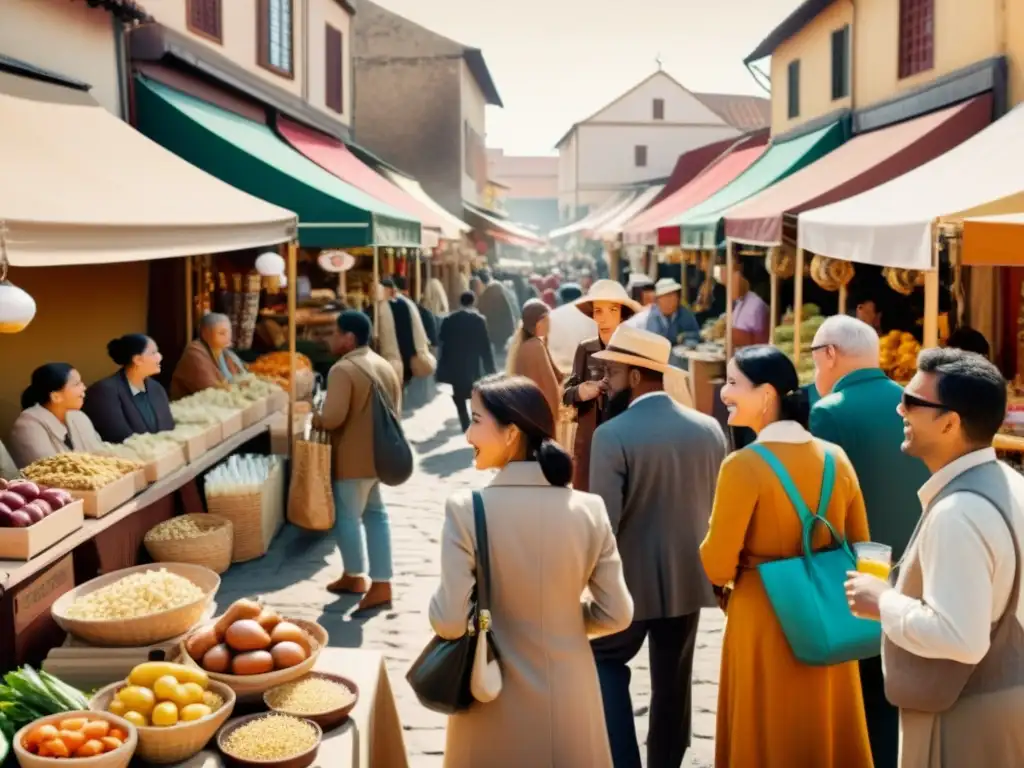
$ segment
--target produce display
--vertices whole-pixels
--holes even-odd
[[[258,375],[276,384],[286,391],[289,389],[290,369],[290,361],[288,351],[266,353],[248,366],[250,373]],[[309,358],[300,353],[296,353],[296,372],[313,372],[312,364]]]
[[[125,686],[118,691],[107,707],[108,711],[123,718],[137,727],[170,727],[182,722],[192,722],[212,714],[221,708],[225,702],[218,694],[209,690],[209,679],[204,671],[187,666],[168,662],[146,662],[135,667],[130,673]]]
[[[356,697],[355,693],[342,683],[312,674],[299,680],[278,686],[268,691],[264,698],[268,706],[272,709],[297,715],[321,715],[345,707],[355,701]]]
[[[232,395],[224,390],[208,389],[170,403],[171,412],[176,424],[192,424],[204,426],[211,426],[230,418],[240,410],[248,405],[248,401],[236,405],[225,406],[223,399],[212,395],[222,395],[230,399]]]
[[[0,528],[27,528],[75,500],[66,490],[40,485],[30,480],[19,480],[7,481],[0,478]]]
[[[285,715],[270,714],[253,719],[228,733],[220,742],[221,750],[230,756],[244,760],[259,761],[277,761],[303,754],[316,746],[320,738],[318,730],[306,720]]]
[[[228,390],[243,394],[250,402],[270,397],[281,393],[282,387],[272,380],[250,373],[235,376]]]
[[[880,350],[879,365],[889,377],[898,382],[903,383],[909,382],[916,371],[917,365],[917,358],[921,348],[913,334],[897,330],[892,330],[880,339]]]
[[[717,318],[707,320],[704,325],[701,331],[702,338],[706,341],[716,341],[725,339],[727,319],[725,313]]]
[[[212,529],[223,527],[226,523],[212,516],[207,520],[198,520],[194,517],[175,517],[153,527],[146,535],[146,542],[181,541],[197,538],[209,534]]]
[[[204,671],[241,676],[263,674],[276,670],[293,667],[305,661],[313,651],[313,640],[301,627],[284,619],[273,610],[253,600],[244,599],[236,601],[214,624],[196,630],[186,641],[186,652]]]
[[[115,726],[105,719],[75,716],[60,720],[56,724],[46,723],[35,726],[23,738],[22,747],[31,753],[41,757],[62,758],[85,758],[94,757],[121,748],[128,739],[128,733]]]
[[[27,665],[4,675],[0,691],[0,763],[2,763],[10,744],[18,730],[40,718],[65,712],[88,710],[88,701],[83,693],[44,671],[37,671]]]
[[[79,597],[67,608],[68,618],[90,621],[119,620],[139,618],[191,604],[203,598],[205,594],[202,589],[185,578],[162,568],[157,570],[135,572],[99,589]]]
[[[79,491],[96,490],[118,480],[125,475],[144,469],[144,464],[138,461],[108,456],[102,456],[84,453],[66,452],[38,460],[22,470],[22,474],[33,482],[53,487]]]
[[[801,386],[811,383],[814,377],[814,366],[810,348],[815,334],[825,319],[821,314],[820,309],[817,305],[809,303],[802,306],[801,315],[800,340],[800,360],[796,367]],[[795,355],[795,337],[794,314],[791,309],[782,319],[782,323],[774,329],[774,344],[778,349],[791,358]]]
[[[258,493],[266,482],[272,471],[280,464],[281,460],[279,456],[245,455],[236,454],[231,456],[208,473],[205,479],[204,490],[207,499],[220,495],[239,495],[249,493]]]

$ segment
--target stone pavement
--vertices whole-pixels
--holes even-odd
[[[329,631],[331,645],[375,649],[386,656],[402,722],[412,768],[434,768],[442,765],[446,718],[423,709],[404,680],[406,671],[431,636],[427,615],[428,603],[439,576],[439,538],[443,522],[444,499],[455,489],[483,486],[487,479],[471,467],[472,454],[461,433],[450,398],[442,395],[407,416],[403,424],[419,455],[416,475],[404,486],[384,489],[384,498],[390,510],[393,540],[395,609],[362,619],[349,618],[357,599],[332,596],[324,587],[340,573],[340,558],[331,539],[287,527],[275,541],[270,553],[260,560],[236,566],[224,575],[218,601],[222,606],[241,596],[258,594],[287,615],[318,621]],[[720,611],[706,611],[701,621],[694,672],[693,721],[694,740],[684,765],[691,768],[713,765],[713,741],[723,619]],[[633,663],[632,697],[641,745],[646,738],[650,687],[646,647]]]

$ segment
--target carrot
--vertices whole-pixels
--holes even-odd
[[[78,717],[74,718],[68,718],[60,722],[59,726],[60,730],[77,731],[81,731],[89,722],[88,718],[82,717]]]
[[[107,751],[112,751],[122,746],[122,740],[111,736],[106,736],[101,739],[101,741]]]
[[[55,726],[50,724],[41,724],[32,729],[24,738],[23,745],[26,749],[38,748],[42,742],[57,738],[59,731]]]
[[[111,728],[109,735],[111,737],[116,738],[123,742],[127,740],[128,737],[125,731],[115,726]]]
[[[46,748],[48,756],[58,758],[68,758],[71,753],[68,747],[61,739],[57,738],[46,742],[41,747],[41,754],[43,748]]]
[[[109,722],[105,720],[93,720],[85,725],[81,730],[87,739],[101,739],[109,734],[111,726]]]
[[[65,730],[59,732],[59,738],[67,747],[73,753],[87,741],[87,738],[83,732],[79,731],[69,731]]]
[[[92,757],[104,753],[104,746],[102,742],[96,739],[90,739],[75,752],[75,757]]]

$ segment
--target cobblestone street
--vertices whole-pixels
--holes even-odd
[[[406,670],[431,635],[426,613],[429,600],[439,575],[439,541],[445,497],[455,489],[481,486],[485,479],[470,466],[471,453],[460,432],[451,399],[441,395],[406,417],[405,428],[418,453],[417,474],[401,488],[385,489],[393,533],[396,596],[394,610],[356,621],[348,617],[357,599],[333,597],[324,587],[340,572],[340,559],[332,540],[288,528],[278,537],[270,554],[261,560],[232,568],[226,575],[218,598],[222,606],[242,595],[261,594],[276,607],[295,617],[319,620],[330,633],[331,645],[381,650],[386,656],[404,728],[406,744],[413,768],[433,768],[442,764],[445,718],[422,709],[404,680]],[[694,739],[685,766],[712,766],[715,707],[723,620],[715,609],[702,617],[694,674]],[[634,661],[633,701],[641,743],[645,739],[649,693],[646,649]]]

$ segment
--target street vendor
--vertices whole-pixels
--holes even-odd
[[[171,382],[171,399],[176,400],[199,391],[215,387],[223,387],[246,370],[245,366],[232,349],[232,329],[230,320],[225,314],[209,313],[202,317],[199,330],[200,338],[188,343],[175,369]]]
[[[743,273],[741,260],[736,259],[731,276],[733,301],[732,312],[732,344],[734,349],[752,345],[769,343],[769,321],[770,311],[766,302],[751,289],[750,284]],[[716,278],[724,284],[723,275],[724,269],[716,266]]]
[[[574,463],[573,486],[576,490],[587,491],[589,486],[589,459],[591,439],[595,430],[604,419],[606,385],[603,363],[591,357],[597,352],[605,350],[616,328],[641,309],[640,305],[629,297],[624,287],[615,280],[604,279],[595,281],[587,295],[575,301],[575,308],[596,322],[599,336],[581,342],[576,350],[571,373],[563,392],[562,404],[576,408],[577,427],[574,444]]]
[[[173,430],[175,426],[166,390],[155,378],[161,371],[162,357],[155,342],[144,334],[128,334],[108,342],[108,355],[120,367],[116,373],[91,385],[88,389],[83,411],[89,416],[97,432],[107,443],[120,443],[135,434]]]
[[[21,402],[23,410],[13,424],[8,442],[12,457],[20,469],[40,459],[47,458],[63,452],[103,452],[103,443],[87,415],[81,410],[85,400],[86,388],[81,376],[74,367],[66,363],[48,363],[33,371],[30,385],[22,395]]]
[[[655,291],[655,303],[650,307],[644,329],[665,338],[674,346],[689,343],[696,345],[700,340],[700,328],[693,313],[681,303],[683,286],[670,276],[658,280],[654,287]]]

